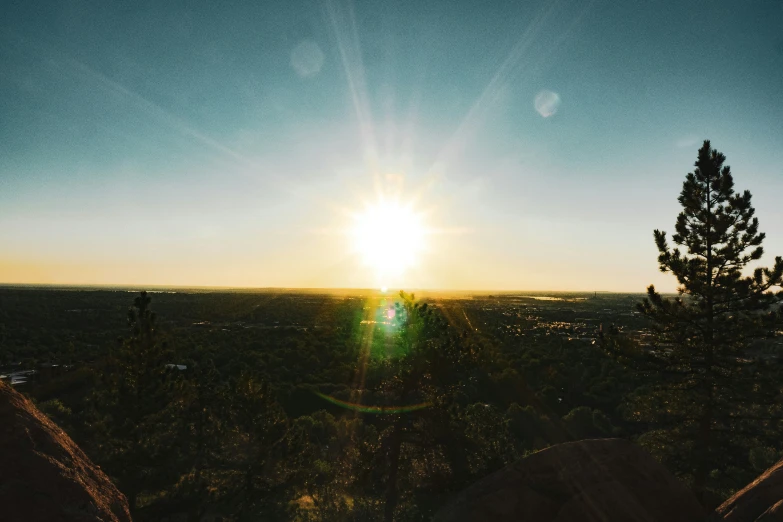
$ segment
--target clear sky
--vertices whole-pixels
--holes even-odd
[[[3,1],[0,7],[0,282],[313,287],[372,287],[385,284],[415,288],[643,291],[647,283],[674,290],[674,278],[658,273],[652,229],[673,230],[681,185],[704,138],[727,155],[738,189],[750,189],[767,240],[765,261],[783,253],[783,6],[781,0],[713,1],[451,1],[422,0],[177,2]],[[408,256],[404,237],[378,228],[390,256],[413,257],[406,270],[385,282],[357,251],[352,233],[363,211],[380,197],[410,205],[426,228],[422,249]]]

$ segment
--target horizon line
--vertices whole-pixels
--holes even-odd
[[[389,289],[385,292],[380,288],[358,287],[312,287],[260,286],[231,286],[209,285],[172,285],[150,284],[129,284],[125,283],[115,284],[65,283],[10,283],[0,282],[0,288],[21,288],[74,289],[112,290],[117,289],[137,290],[141,291],[146,289],[163,290],[237,290],[256,291],[323,292],[348,291],[375,292],[393,295],[401,291],[408,293],[415,292],[504,294],[526,292],[530,293],[611,294],[645,294],[645,291],[588,290],[553,290],[529,289],[461,289],[409,288]]]

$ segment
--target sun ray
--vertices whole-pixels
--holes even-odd
[[[352,6],[349,4],[339,11],[334,1],[328,0],[324,3],[326,14],[331,26],[334,38],[344,70],[359,128],[359,133],[363,143],[364,159],[377,179],[377,147],[375,133],[370,105],[367,95],[367,90],[361,51],[359,41],[357,24]]]

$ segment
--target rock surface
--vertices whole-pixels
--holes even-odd
[[[437,513],[434,520],[438,522],[486,521],[497,522],[523,521],[528,522],[596,522],[601,521],[624,522],[691,522],[703,520],[705,515],[700,505],[690,490],[640,447],[621,439],[598,439],[560,444],[531,455],[479,481],[460,493]]]
[[[740,491],[719,506],[710,520],[717,522],[783,522],[783,460],[781,460]]]
[[[6,384],[0,381],[0,520],[7,522],[27,521],[78,522],[130,522],[129,506],[125,497],[62,430],[37,409],[30,401]]]

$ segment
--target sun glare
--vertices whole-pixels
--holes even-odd
[[[381,284],[384,288],[398,282],[405,271],[416,264],[425,245],[426,228],[421,217],[411,206],[395,201],[382,200],[372,205],[368,205],[362,213],[356,214],[353,230],[354,246],[366,264],[375,270]]]

